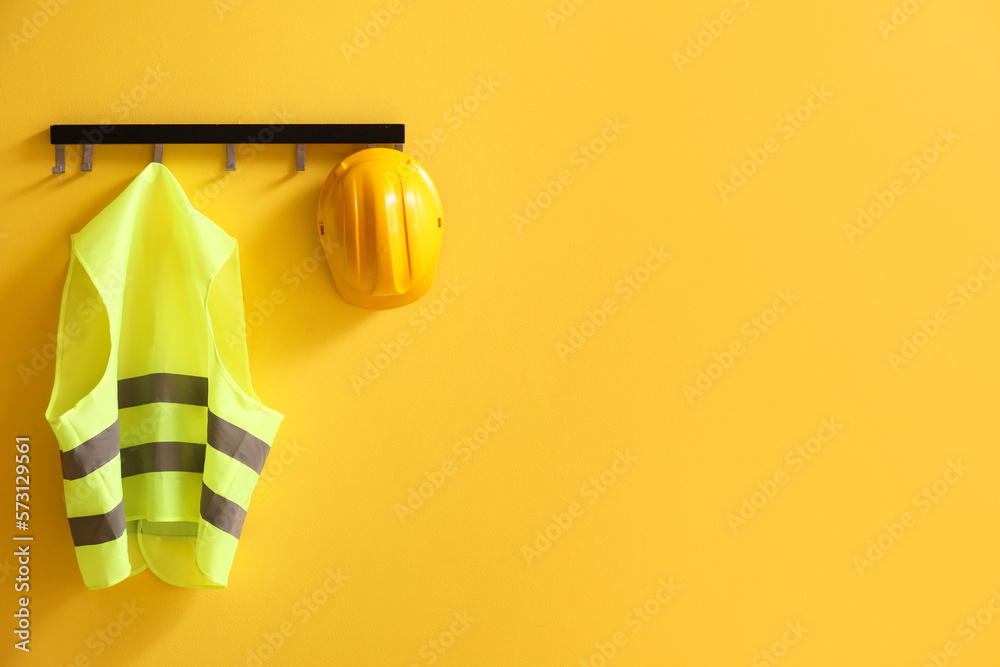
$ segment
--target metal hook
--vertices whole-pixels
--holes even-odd
[[[57,144],[55,147],[55,165],[52,169],[52,174],[58,174],[65,173],[65,144]]]
[[[93,144],[84,143],[83,146],[83,155],[80,170],[83,171],[92,171],[93,163]]]
[[[162,163],[163,159],[163,149],[164,145],[161,143],[157,143],[159,144],[154,144],[154,149],[153,162]]]
[[[233,171],[236,169],[235,156],[235,144],[226,144],[226,171]]]
[[[402,143],[396,143],[398,144],[394,144],[395,151],[396,150],[402,152],[404,152],[404,144]]]
[[[296,171],[305,171],[305,143],[300,143],[296,145]]]

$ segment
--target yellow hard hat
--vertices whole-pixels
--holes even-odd
[[[337,289],[348,302],[363,307],[384,309],[402,306],[417,300],[426,293],[432,284],[439,255],[443,230],[441,202],[435,187],[421,166],[404,152],[386,148],[369,148],[350,155],[333,169],[323,186],[318,207],[318,223],[319,233]]]

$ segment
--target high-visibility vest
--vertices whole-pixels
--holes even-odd
[[[202,588],[225,588],[253,491],[283,415],[263,405],[250,384],[237,242],[192,206],[171,172],[160,163],[151,163],[114,201],[71,238],[71,258],[62,297],[53,390],[46,414],[60,448],[67,514],[78,563],[88,589],[109,587],[147,568],[169,584]]]

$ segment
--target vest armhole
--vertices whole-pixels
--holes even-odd
[[[206,300],[206,310],[210,341],[221,373],[236,392],[248,402],[267,412],[279,414],[264,405],[253,389],[250,373],[240,270],[238,244],[234,238],[232,252],[215,270],[210,278]]]
[[[52,424],[60,423],[72,413],[91,401],[112,366],[113,347],[110,321],[106,302],[93,280],[89,269],[77,253],[75,247],[71,250],[69,266],[63,292],[59,319],[52,393],[45,414],[47,420]]]

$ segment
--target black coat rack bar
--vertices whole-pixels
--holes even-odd
[[[227,148],[227,170],[235,170],[235,143],[253,143],[257,144],[278,143],[296,145],[296,170],[305,169],[305,144],[364,144],[371,147],[381,144],[389,144],[402,151],[405,138],[405,126],[401,124],[126,124],[122,125],[50,125],[50,142],[56,148],[56,162],[52,173],[65,173],[65,144],[78,144],[83,146],[82,171],[92,171],[93,146],[97,144],[154,144],[154,161],[162,162],[163,144],[225,144]]]

